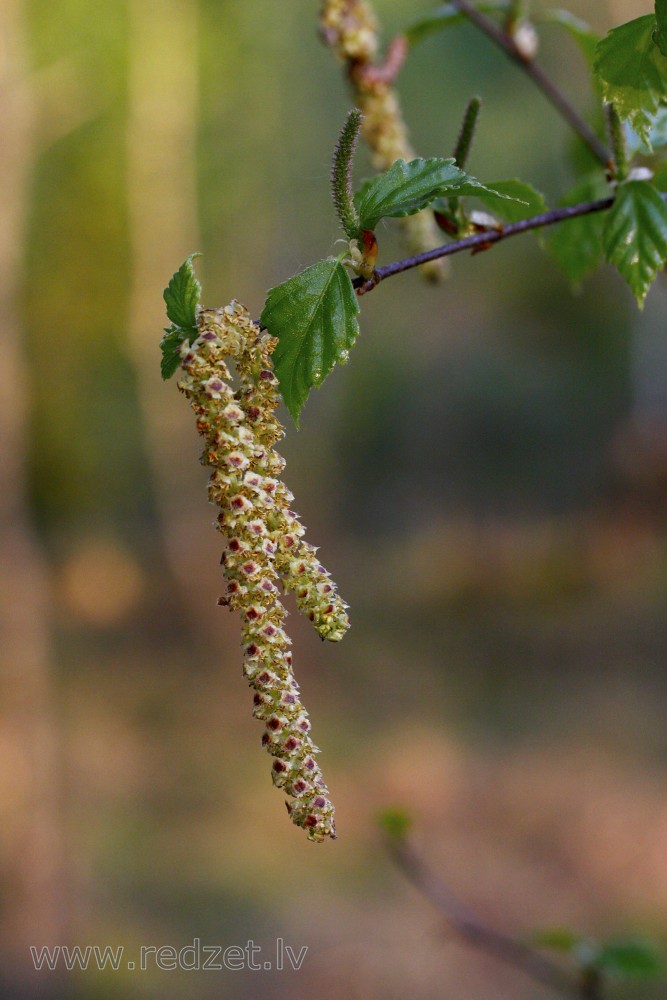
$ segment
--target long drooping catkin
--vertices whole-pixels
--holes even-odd
[[[265,723],[262,743],[273,757],[272,780],[292,798],[286,805],[293,822],[304,828],[312,841],[335,836],[334,808],[315,755],[319,752],[310,736],[311,725],[293,673],[289,639],[283,627],[287,612],[280,599],[280,590],[295,592],[299,609],[307,615],[322,638],[340,640],[350,624],[345,608],[328,573],[316,558],[315,549],[304,540],[304,529],[291,507],[293,497],[279,477],[286,463],[273,447],[285,433],[275,414],[279,397],[270,359],[276,341],[257,327],[244,308],[235,302],[221,310],[200,310],[198,336],[192,344],[184,343],[181,352],[183,375],[178,386],[190,401],[197,417],[197,428],[205,441],[202,462],[212,468],[208,496],[219,509],[218,527],[228,540],[222,560],[228,582],[226,595],[219,602],[240,613],[245,676],[254,691],[254,715]],[[233,359],[238,383],[234,389],[227,359]]]

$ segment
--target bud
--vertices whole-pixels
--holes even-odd
[[[539,46],[539,40],[537,32],[533,24],[528,19],[521,19],[514,24],[511,31],[512,37],[517,50],[522,59],[526,62],[531,62],[537,57]]]

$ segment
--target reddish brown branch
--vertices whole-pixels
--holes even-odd
[[[356,83],[361,83],[370,86],[378,84],[384,84],[390,86],[394,84],[403,65],[408,52],[409,45],[406,36],[399,35],[389,44],[384,62],[380,64],[375,64],[368,62],[361,62],[351,63],[349,73],[351,80]]]
[[[604,199],[551,210],[506,226],[499,229],[487,229],[462,239],[410,257],[389,264],[376,270],[371,279],[366,281],[360,278],[354,279],[353,283],[359,296],[372,291],[382,280],[440,258],[467,251],[477,252],[505,239],[515,235],[561,222],[574,218],[606,210],[613,204],[615,198],[609,197]]]

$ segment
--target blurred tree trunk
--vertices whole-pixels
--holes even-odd
[[[1,0],[0,5],[0,207],[0,435],[0,648],[0,774],[3,821],[0,843],[3,888],[0,927],[4,953],[3,974],[27,985],[34,974],[28,948],[66,940],[66,930],[60,776],[54,681],[51,670],[48,578],[46,565],[30,520],[26,470],[28,439],[28,389],[19,306],[28,201],[35,147],[32,92],[26,65],[24,30],[27,5],[21,0]],[[39,975],[39,997],[56,993],[55,974]]]
[[[198,5],[190,0],[130,0],[129,73],[128,177],[132,255],[133,290],[130,302],[130,341],[138,378],[139,394],[167,561],[191,611],[198,615],[197,580],[211,553],[198,550],[196,540],[201,537],[201,507],[192,508],[192,496],[204,498],[203,476],[194,459],[199,449],[191,416],[175,392],[175,382],[161,382],[159,340],[166,321],[162,292],[170,277],[190,252],[198,249],[197,198],[196,194],[198,94]]]

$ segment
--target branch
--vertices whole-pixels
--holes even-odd
[[[573,218],[609,209],[614,201],[613,196],[600,200],[554,209],[508,225],[502,228],[481,231],[465,238],[389,264],[376,270],[371,279],[365,281],[361,278],[354,279],[353,283],[357,291],[357,295],[363,295],[374,289],[380,281],[433,260],[469,250],[477,252],[505,239],[531,230],[555,224]],[[662,194],[663,199],[667,199],[667,195]]]
[[[398,35],[389,44],[384,62],[380,65],[369,62],[355,63],[351,62],[349,68],[349,74],[352,81],[357,84],[361,81],[364,85],[373,86],[379,84],[390,86],[394,84],[407,56],[408,50],[408,41],[404,35]]]
[[[570,103],[561,91],[546,75],[543,70],[523,54],[510,34],[503,30],[491,19],[472,6],[469,0],[453,0],[453,4],[480,30],[500,48],[504,51],[507,56],[526,73],[553,106],[585,143],[594,155],[605,168],[609,165],[610,159],[607,149]]]
[[[557,964],[548,959],[529,946],[479,922],[476,916],[454,896],[447,886],[432,873],[405,839],[392,837],[388,841],[388,849],[397,866],[411,883],[439,910],[461,938],[471,946],[487,953],[507,965],[519,970],[532,979],[569,998],[581,996],[579,989]]]

